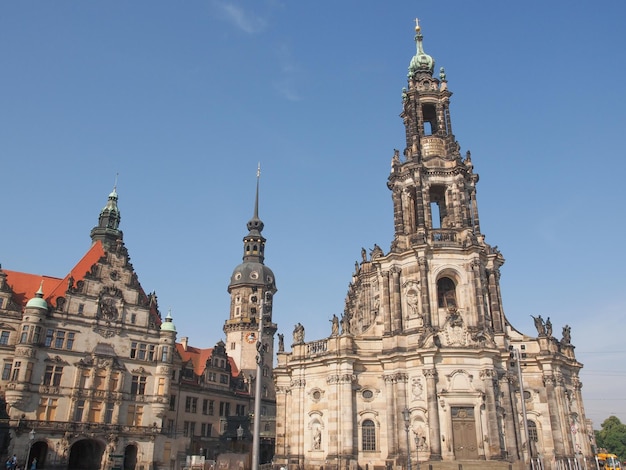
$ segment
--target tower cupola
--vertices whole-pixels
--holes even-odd
[[[120,212],[117,205],[118,197],[116,190],[116,186],[114,186],[113,191],[109,194],[107,203],[100,213],[99,218],[98,225],[91,230],[91,238],[94,243],[98,240],[102,241],[105,246],[116,243],[119,240],[123,238],[123,233],[119,230],[119,226],[121,218]]]
[[[415,39],[417,51],[415,56],[410,61],[408,77],[412,79],[416,77],[418,73],[427,73],[432,76],[435,65],[434,59],[423,51],[423,38],[417,17],[415,29],[416,32]]]

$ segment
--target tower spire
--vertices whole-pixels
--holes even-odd
[[[105,206],[101,211],[99,217],[98,225],[93,228],[90,235],[94,243],[98,240],[102,241],[105,245],[115,244],[118,239],[122,239],[123,235],[119,228],[121,217],[117,204],[118,196],[116,189],[118,175],[116,174],[113,190],[108,196],[108,200]]]

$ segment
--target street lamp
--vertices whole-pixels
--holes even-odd
[[[418,433],[415,433],[416,454],[416,459],[417,461],[416,466],[416,470],[420,470],[419,451],[420,441],[420,437]]]
[[[402,412],[405,424],[406,439],[407,445],[407,470],[411,470],[410,444],[409,434],[410,422],[410,412],[406,406],[405,407]]]
[[[25,465],[28,469],[29,467],[29,463],[32,446],[34,442],[35,436],[35,432],[34,427],[29,433],[29,446]]]

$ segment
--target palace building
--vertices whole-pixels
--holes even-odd
[[[171,470],[187,467],[189,455],[215,459],[225,452],[250,453],[255,393],[258,319],[263,308],[266,321],[262,339],[263,364],[260,409],[261,460],[271,461],[274,446],[275,402],[272,375],[273,335],[277,327],[271,323],[271,296],[277,291],[271,270],[263,265],[265,240],[261,235],[263,224],[258,217],[258,178],[254,217],[248,224],[249,233],[244,239],[244,262],[235,269],[228,288],[231,295],[231,314],[224,327],[227,343],[221,341],[212,348],[195,348],[183,337],[176,343],[177,332],[170,314],[162,319],[155,292],[146,294],[139,282],[123,240],[117,190],[113,190],[91,233],[92,246],[65,277],[39,276],[0,268],[0,402],[6,410],[0,421],[0,454],[17,457],[20,466],[37,459],[38,468],[96,470],[109,468]]]
[[[387,183],[393,202],[394,237],[387,251],[376,245],[369,254],[364,250],[350,282],[342,319],[334,318],[329,337],[305,342],[301,324],[296,325],[291,352],[279,351],[275,374],[277,402],[275,463],[290,469],[399,468],[526,468],[543,469],[582,468],[583,460],[592,457],[578,375],[583,365],[576,360],[568,326],[562,326],[562,336],[553,334],[551,321],[536,317],[537,337],[518,332],[505,316],[499,283],[504,257],[496,247],[487,243],[481,230],[476,192],[478,179],[469,151],[463,155],[452,131],[451,94],[443,67],[435,77],[435,60],[424,52],[422,31],[416,24],[416,53],[410,61],[407,88],[402,91],[402,113],[406,142],[404,152],[394,151]]]

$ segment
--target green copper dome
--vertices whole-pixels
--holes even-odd
[[[39,289],[36,293],[34,298],[32,298],[26,303],[26,308],[36,308],[48,310],[48,306],[47,302],[43,298],[43,281],[42,281]]]
[[[162,323],[160,327],[161,331],[166,331],[175,332],[177,331],[175,326],[172,320],[171,312],[168,312],[164,322]]]
[[[415,28],[416,34],[415,38],[417,50],[416,55],[411,59],[408,76],[410,78],[414,78],[417,73],[422,72],[427,72],[432,75],[435,65],[435,60],[429,55],[424,52],[422,42],[423,38],[419,24],[418,19],[416,19],[416,24]]]

